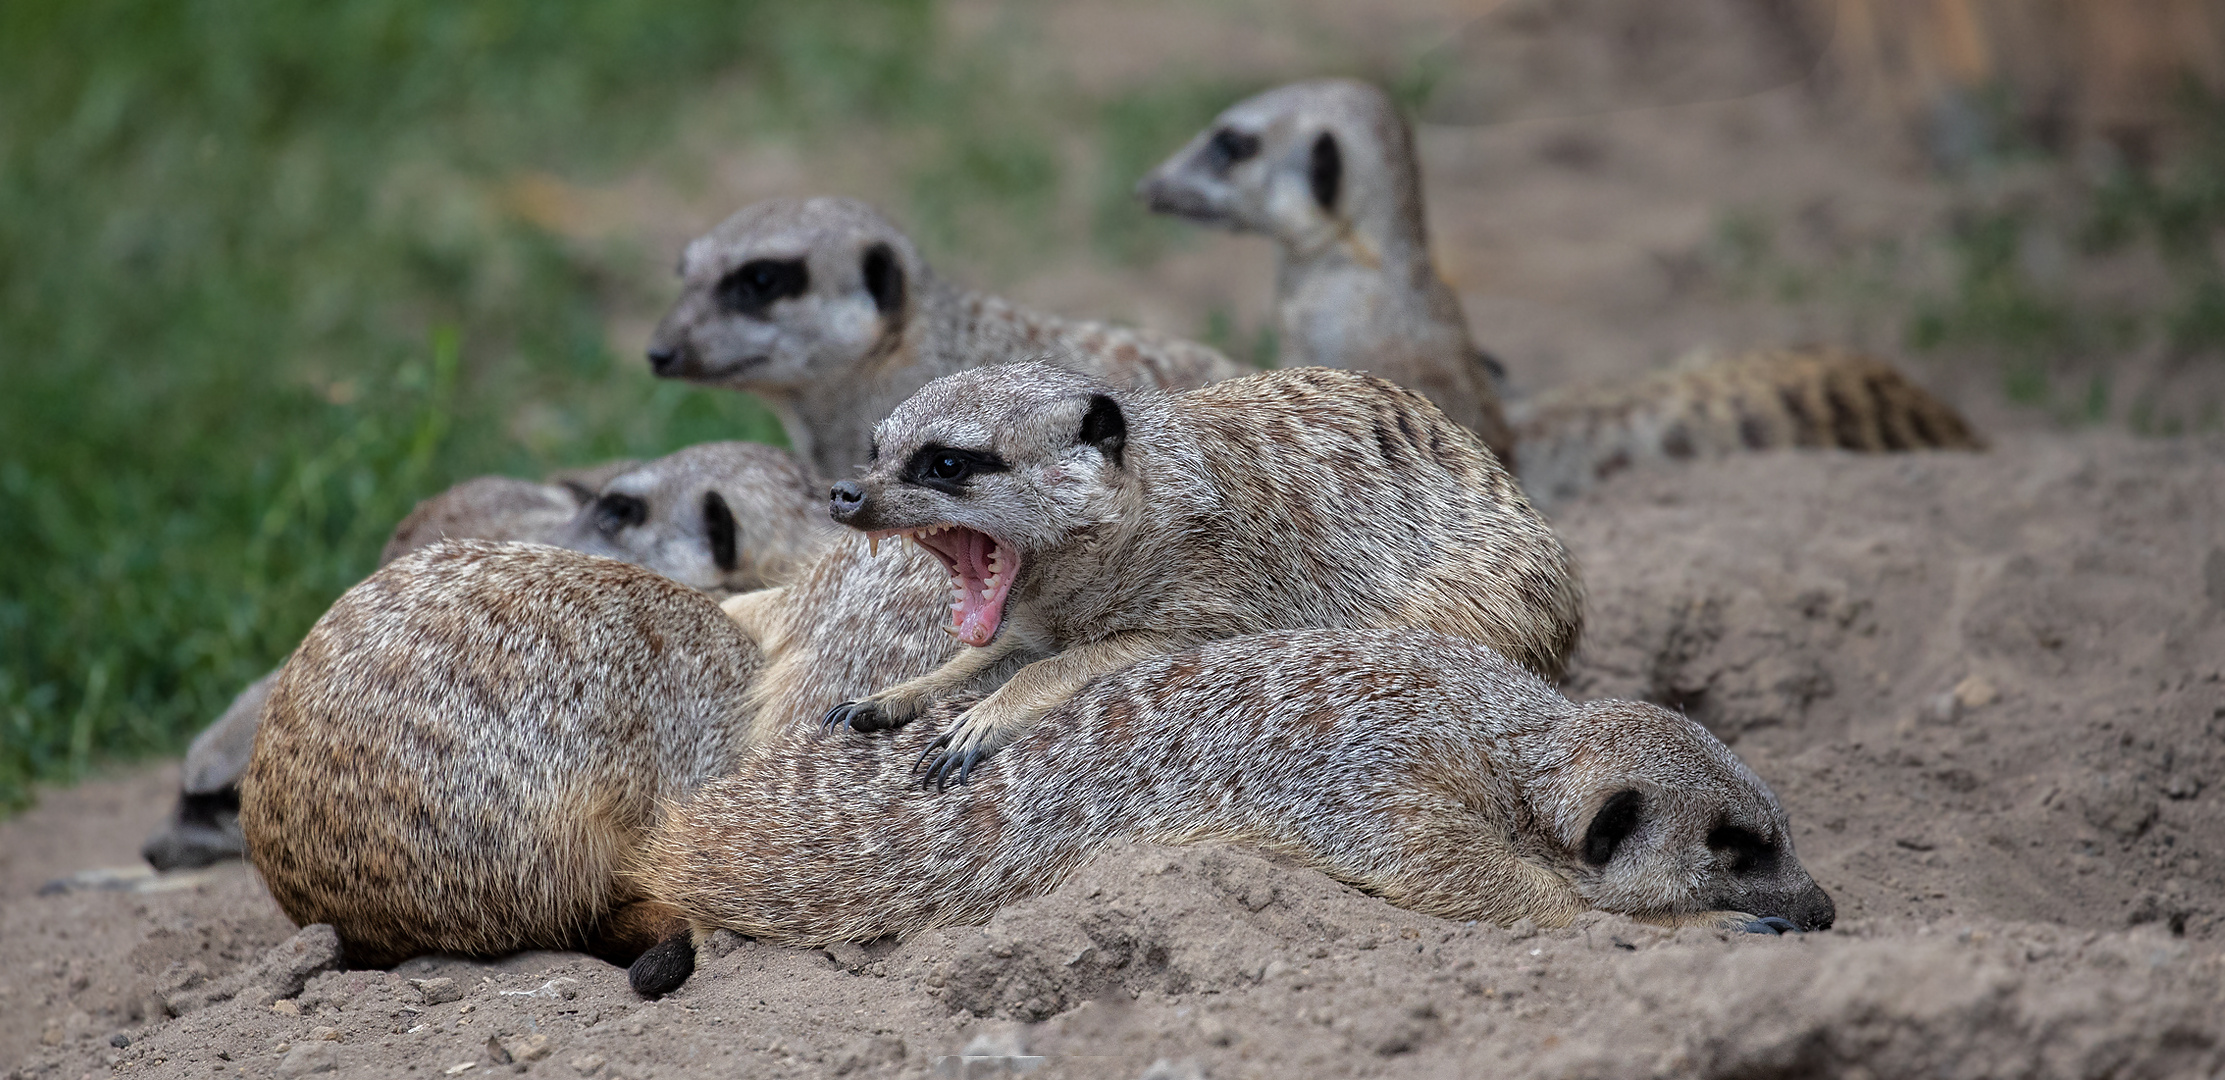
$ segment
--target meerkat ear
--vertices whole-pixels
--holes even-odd
[[[1311,148],[1308,175],[1312,195],[1324,212],[1334,214],[1341,187],[1342,164],[1340,147],[1334,135],[1324,131],[1317,137]]]
[[[906,299],[906,287],[905,274],[891,248],[886,243],[875,243],[865,251],[862,262],[862,271],[865,285],[883,318],[895,319],[900,315]]]
[[[738,525],[728,505],[719,492],[714,490],[705,492],[702,502],[702,507],[708,540],[715,565],[723,572],[735,571],[738,560]]]
[[[1636,790],[1624,789],[1609,797],[1588,826],[1582,845],[1582,858],[1589,865],[1602,866],[1611,860],[1620,844],[1637,830],[1646,806],[1645,796]]]
[[[1080,441],[1097,447],[1115,467],[1122,465],[1126,429],[1125,418],[1117,402],[1107,395],[1093,394],[1081,424]]]

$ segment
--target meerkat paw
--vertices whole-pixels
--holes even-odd
[[[921,785],[933,784],[939,792],[953,780],[960,785],[968,784],[972,769],[1011,742],[1033,717],[1023,717],[1016,719],[985,716],[987,701],[969,711],[928,745],[915,762],[915,770],[925,767]]]
[[[823,719],[823,731],[829,733],[846,726],[852,731],[863,733],[893,730],[903,727],[925,713],[931,702],[906,695],[893,695],[884,693],[853,701],[843,702],[830,709]]]

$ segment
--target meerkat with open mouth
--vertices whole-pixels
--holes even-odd
[[[950,632],[969,647],[939,669],[830,710],[826,724],[864,731],[902,726],[937,701],[962,693],[989,691],[939,742],[931,779],[958,778],[1096,676],[1153,655],[1236,634],[1298,628],[1424,628],[1483,642],[1548,679],[1560,675],[1580,633],[1580,590],[1570,556],[1486,447],[1417,394],[1371,376],[1325,368],[1269,372],[1176,394],[1121,388],[1047,365],[1022,364],[965,371],[930,383],[878,425],[869,471],[832,488],[833,518],[878,540],[900,536],[931,552],[951,576]]]

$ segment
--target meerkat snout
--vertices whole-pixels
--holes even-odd
[[[856,481],[839,481],[831,487],[829,499],[830,516],[838,523],[850,524],[863,508],[866,498],[865,488]]]
[[[1602,909],[1629,911],[1717,910],[1749,913],[1758,920],[1780,920],[1799,931],[1827,929],[1835,919],[1834,904],[1795,856],[1786,813],[1768,787],[1720,743],[1689,719],[1654,706],[1625,702],[1585,703],[1568,727],[1569,760],[1549,786],[1562,786],[1564,805],[1578,814],[1566,827],[1580,894]],[[1602,750],[1619,739],[1623,746]]]

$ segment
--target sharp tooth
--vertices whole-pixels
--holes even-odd
[[[877,556],[878,552],[878,542],[880,538],[878,534],[869,534],[869,555],[873,556]]]
[[[985,591],[992,590],[996,587],[1000,579],[1001,575],[997,573],[993,573],[986,579],[985,586]]]
[[[957,612],[961,610],[964,605],[962,600],[955,600],[947,606],[953,612]]]
[[[954,626],[945,625],[940,628],[946,633],[955,638],[960,636],[959,630]]]

